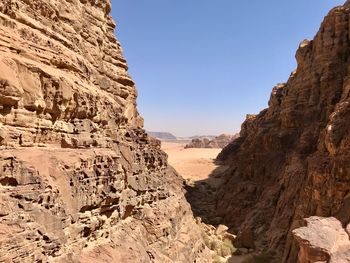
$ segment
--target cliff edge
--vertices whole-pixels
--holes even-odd
[[[310,41],[306,40],[301,43],[296,55],[298,66],[287,82],[276,86],[272,92],[268,108],[255,115],[249,115],[243,125],[239,138],[226,147],[218,157],[218,161],[223,161],[231,167],[225,174],[226,181],[217,197],[217,209],[224,222],[238,233],[237,245],[244,247],[259,247],[279,252],[282,262],[298,262],[299,246],[291,234],[293,230],[304,225],[304,218],[312,216],[329,217],[333,216],[345,226],[350,222],[350,174],[349,170],[350,150],[350,35],[350,5],[348,0],[345,5],[335,8],[327,15],[314,39]]]
[[[143,121],[136,109],[137,92],[133,81],[128,74],[128,67],[122,53],[122,49],[114,34],[115,24],[110,15],[111,5],[109,0],[73,0],[69,1],[43,0],[2,0],[0,4],[0,244],[0,261],[13,262],[193,262],[211,262],[201,238],[201,232],[183,195],[182,181],[169,166],[158,142],[147,137],[143,128]]]

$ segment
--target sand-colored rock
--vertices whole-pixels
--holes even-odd
[[[350,74],[349,43],[350,5],[348,1],[344,6],[335,8],[327,15],[314,39],[303,41],[296,54],[298,66],[286,83],[277,85],[272,92],[268,108],[255,115],[248,115],[242,127],[240,137],[224,149],[217,159],[231,166],[225,173],[226,182],[217,196],[217,209],[225,224],[244,233],[248,230],[253,230],[256,247],[275,251],[280,254],[282,262],[296,263],[299,249],[291,234],[294,229],[303,225],[303,219],[312,216],[334,216],[345,226],[350,222],[350,179],[349,175],[350,145],[349,123],[350,109]]]
[[[127,71],[127,66],[120,45],[114,35],[115,24],[110,16],[111,4],[109,0],[73,0],[69,1],[43,0],[5,0],[0,2],[0,242],[0,261],[13,262],[193,262],[211,262],[201,237],[201,231],[195,221],[182,189],[182,179],[168,166],[165,154],[161,151],[159,141],[148,138],[143,128],[143,122],[136,108],[137,91]]]
[[[306,226],[293,230],[293,234],[300,245],[299,258],[298,257],[300,263],[311,263],[322,262],[329,263],[346,263],[350,262],[350,243],[349,236],[338,220],[334,218],[327,218],[311,217],[305,220]]]

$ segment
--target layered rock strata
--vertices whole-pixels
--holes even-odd
[[[294,229],[303,226],[304,219],[310,216],[335,217],[345,226],[350,222],[350,173],[349,169],[350,151],[350,92],[350,2],[346,1],[345,5],[332,9],[323,22],[319,31],[313,40],[302,42],[296,54],[298,66],[286,83],[277,85],[272,92],[268,108],[255,115],[249,115],[242,127],[240,137],[223,150],[217,159],[230,165],[230,169],[225,173],[226,179],[217,199],[217,209],[225,224],[230,225],[232,230],[239,232],[237,241],[239,246],[260,247],[276,251],[280,254],[281,261],[293,263],[298,261],[299,246],[291,234]],[[244,242],[246,237],[256,242]]]
[[[211,262],[201,238],[201,232],[194,220],[181,188],[182,181],[168,165],[165,154],[161,151],[158,141],[149,139],[142,128],[143,122],[136,108],[136,90],[133,81],[128,74],[128,68],[119,43],[114,35],[115,24],[110,15],[111,5],[109,0],[74,0],[68,1],[44,0],[2,0],[0,4],[0,210],[0,261],[13,262]]]

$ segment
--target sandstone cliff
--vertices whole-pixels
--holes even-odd
[[[10,262],[196,262],[211,262],[201,240],[201,233],[194,220],[180,186],[182,182],[167,164],[165,155],[159,148],[159,143],[148,138],[143,129],[143,122],[136,109],[136,90],[133,82],[127,72],[128,68],[119,43],[114,35],[115,24],[110,17],[111,4],[109,0],[1,0],[0,6],[0,261]]]
[[[296,54],[298,66],[286,83],[280,84],[273,89],[268,108],[255,116],[250,114],[242,126],[241,137],[232,143],[219,155],[218,160],[224,161],[231,166],[226,175],[226,181],[217,197],[217,209],[224,221],[239,233],[237,245],[247,247],[266,247],[279,253],[283,262],[296,263],[299,247],[290,232],[296,228],[304,225],[303,219],[310,216],[335,217],[345,226],[350,220],[350,108],[350,0],[342,6],[335,8],[327,15],[318,33],[312,41],[303,40]]]

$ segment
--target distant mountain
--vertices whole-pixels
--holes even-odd
[[[177,140],[177,137],[174,135],[168,132],[155,132],[147,131],[147,132],[149,135],[162,141],[171,140]]]

